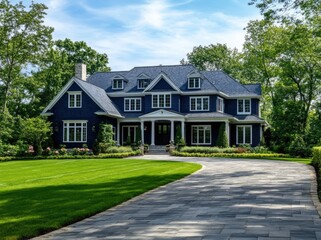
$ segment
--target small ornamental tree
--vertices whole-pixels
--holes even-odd
[[[223,124],[221,124],[219,130],[217,142],[217,146],[219,147],[226,148],[228,147],[228,141],[225,129],[225,125]]]
[[[107,124],[103,123],[99,125],[98,140],[99,143],[102,143],[107,144],[111,146],[115,145],[115,141],[113,139],[114,134],[112,125],[111,124]]]
[[[21,132],[20,136],[22,140],[24,140],[29,144],[33,145],[36,155],[41,155],[42,153],[42,143],[51,135],[52,131],[51,127],[51,123],[40,117],[36,117],[36,118],[23,119],[21,122]]]
[[[136,137],[135,142],[138,146],[140,144],[142,139],[141,136],[141,128],[140,127],[136,127]]]
[[[175,145],[179,144],[180,140],[182,139],[181,132],[181,126],[179,125],[177,125],[175,135]]]

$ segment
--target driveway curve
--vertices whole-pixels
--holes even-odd
[[[183,179],[149,192],[109,210],[74,224],[35,239],[175,239],[209,239],[213,240],[228,239],[255,239],[259,240],[270,239],[305,239],[321,239],[321,220],[311,198],[311,184],[313,180],[313,170],[307,166],[295,163],[278,161],[226,159],[196,158],[183,158],[163,156],[142,156],[141,159],[160,159],[196,162],[203,165],[202,170]]]

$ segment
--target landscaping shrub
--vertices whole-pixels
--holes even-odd
[[[314,167],[316,172],[318,185],[318,193],[320,201],[321,199],[321,147],[314,147],[312,150],[312,161],[311,163]]]
[[[193,153],[236,153],[237,151],[237,149],[235,148],[228,148],[210,147],[201,147],[197,146],[193,147],[189,147],[185,146],[180,149],[180,152]]]
[[[100,144],[101,149],[101,153],[124,153],[133,151],[131,147],[129,146],[107,146],[103,144]]]
[[[217,142],[217,146],[224,148],[227,148],[228,146],[228,141],[225,129],[225,124],[221,124],[219,130]]]
[[[311,156],[312,153],[310,148],[308,147],[304,141],[303,137],[301,135],[297,135],[291,143],[288,149],[289,154],[292,156],[308,157]]]
[[[232,153],[216,152],[209,153],[193,152],[189,152],[173,151],[172,155],[176,156],[191,157],[214,157],[233,158],[255,158],[253,159],[259,158],[257,159],[263,158],[280,157],[284,157],[288,156],[284,154],[272,153]]]

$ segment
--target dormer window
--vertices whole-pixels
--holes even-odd
[[[150,83],[150,79],[138,79],[138,81],[137,88],[140,89],[145,89]]]
[[[188,88],[191,89],[198,89],[200,88],[200,84],[201,82],[200,77],[190,77],[188,81]]]
[[[113,80],[112,85],[112,89],[116,89],[115,90],[119,89],[123,89],[124,79],[116,76]]]

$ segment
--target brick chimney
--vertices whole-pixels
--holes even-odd
[[[86,81],[87,74],[86,71],[86,65],[81,62],[77,62],[79,63],[76,63],[75,68],[75,75],[76,77],[85,81]]]

